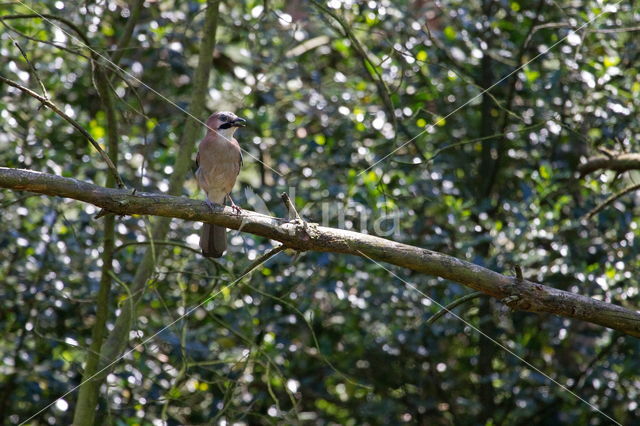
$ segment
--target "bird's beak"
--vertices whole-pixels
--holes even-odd
[[[246,120],[238,117],[232,123],[233,126],[236,127],[245,127],[246,125]]]

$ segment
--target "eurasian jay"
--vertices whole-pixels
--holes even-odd
[[[204,138],[200,143],[196,159],[197,169],[195,173],[199,187],[205,192],[208,205],[213,208],[214,204],[223,204],[228,196],[232,207],[239,212],[240,208],[236,206],[230,196],[233,187],[242,165],[242,158],[241,149],[234,135],[238,127],[243,127],[247,121],[230,112],[218,112],[211,115],[206,122],[208,129]],[[204,256],[217,258],[222,256],[227,247],[226,234],[226,228],[220,226],[204,223],[199,244]]]

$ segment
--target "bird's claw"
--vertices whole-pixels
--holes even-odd
[[[242,212],[242,209],[234,203],[232,201],[230,206],[233,211],[238,215]]]
[[[227,194],[226,198],[229,200],[231,209],[238,215],[241,213],[242,209],[237,205],[235,203],[231,197],[231,195],[229,194]]]

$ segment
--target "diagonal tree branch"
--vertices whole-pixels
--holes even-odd
[[[447,305],[429,318],[424,324],[433,325],[436,321],[450,312],[455,308],[461,305],[471,301],[483,295],[483,292],[473,292],[457,299]]]
[[[579,165],[578,167],[581,177],[601,169],[611,170],[620,173],[631,170],[640,170],[640,154],[636,153],[615,153],[613,152],[608,155],[595,156],[590,158],[585,162]]]
[[[152,193],[139,193],[132,195],[126,190],[102,187],[78,180],[26,170],[0,167],[0,187],[16,190],[24,190],[52,196],[60,196],[90,203],[118,214],[156,215],[215,224],[279,241],[293,249],[358,255],[362,253],[369,257],[419,272],[444,278],[461,284],[501,300],[509,297],[509,306],[514,309],[532,312],[544,312],[589,322],[618,330],[629,335],[640,337],[640,312],[519,278],[507,276],[457,258],[440,253],[370,235],[312,224],[293,222],[244,210],[239,215],[228,207],[218,207],[213,211],[204,202],[181,197]]]
[[[0,82],[3,82],[11,86],[36,99],[49,108],[69,123],[84,136],[97,151],[105,163],[117,183],[118,187],[123,188],[125,187],[124,183],[119,175],[115,166],[105,151],[101,147],[99,143],[92,137],[86,129],[75,120],[68,115],[61,109],[51,101],[45,97],[15,82],[0,75]]]
[[[588,212],[585,216],[586,219],[590,219],[594,217],[598,213],[611,204],[623,196],[631,192],[636,191],[640,189],[640,184],[633,184],[614,194],[610,196],[604,201],[599,204],[594,208]]]

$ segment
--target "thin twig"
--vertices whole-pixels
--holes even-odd
[[[132,37],[135,26],[139,20],[140,14],[144,4],[144,0],[137,0],[135,4],[130,8],[131,12],[126,24],[123,34],[119,40],[117,45],[111,58],[114,65],[118,64],[122,58],[125,49],[128,45]]]
[[[618,199],[627,194],[636,190],[640,189],[640,184],[634,184],[614,194],[609,197],[603,202],[586,214],[585,219],[590,219],[599,212],[611,204]]]
[[[521,281],[524,279],[523,274],[522,268],[521,266],[516,264],[514,267],[514,269],[516,276],[517,280]]]
[[[426,322],[427,325],[433,325],[433,323],[453,309],[462,304],[466,303],[479,297],[485,294],[481,292],[473,292],[458,299],[445,306],[445,307],[429,318]]]
[[[531,32],[527,37],[525,41],[525,46],[527,46],[536,32],[543,29],[550,28],[569,28],[573,30],[576,26],[563,22],[552,22],[543,24],[536,25]],[[636,27],[614,28],[592,29],[585,29],[585,35],[588,33],[598,33],[603,34],[614,33],[633,32],[640,31],[640,26],[634,26]]]
[[[38,74],[36,69],[32,63],[29,59],[26,53],[17,41],[13,37],[10,33],[12,29],[9,25],[4,22],[1,18],[0,21],[8,30],[7,34],[11,39],[16,47],[20,52],[31,70],[34,77],[39,84],[42,90],[43,97],[48,100],[49,98],[47,91],[43,83]]]
[[[119,175],[115,166],[109,157],[99,144],[82,125],[69,116],[51,101],[35,92],[15,82],[0,75],[0,81],[18,89],[21,91],[38,100],[44,105],[48,107],[79,131],[91,144],[97,151],[113,175],[119,188],[125,188],[124,183]]]
[[[524,127],[520,129],[508,132],[498,133],[478,138],[452,143],[436,150],[432,156],[428,160],[429,162],[433,160],[443,152],[449,149],[460,146],[465,145],[472,143],[481,142],[503,136],[507,133],[520,133],[540,127],[546,123],[538,123],[533,125]]]
[[[426,162],[431,162],[436,159],[439,155],[448,150],[457,147],[479,142],[484,142],[484,141],[503,136],[507,133],[521,133],[526,131],[535,129],[544,125],[545,125],[544,121],[539,123],[524,127],[520,129],[507,132],[503,133],[496,133],[492,135],[455,142],[444,146],[435,150],[433,154],[429,157],[428,157]],[[413,166],[424,164],[425,162],[411,162],[411,163],[399,161],[398,159],[393,160],[397,163],[402,164]]]
[[[25,39],[39,43],[46,44],[56,48],[67,52],[71,54],[80,56],[88,60],[92,60],[88,55],[83,54],[76,50],[60,44],[46,40],[43,40],[29,35],[4,22],[4,17],[0,16],[0,21],[3,21],[4,25],[12,31],[20,36]]]
[[[333,18],[341,27],[346,37],[350,40],[354,47],[355,51],[361,60],[364,68],[372,79],[378,90],[380,96],[394,128],[394,139],[397,134],[398,123],[395,114],[395,108],[390,97],[390,92],[385,82],[376,65],[371,60],[365,49],[353,32],[345,20],[339,15],[317,0],[312,0],[312,3],[320,10]],[[416,149],[421,153],[416,144]]]
[[[292,201],[287,193],[282,193],[281,198],[288,212],[288,219],[291,220],[302,220],[294,205]]]
[[[635,26],[637,27],[616,28],[612,28],[598,29],[589,30],[588,32],[597,33],[605,33],[603,34],[610,33],[635,32],[640,30],[640,26]]]
[[[64,24],[71,29],[81,38],[85,45],[90,46],[90,41],[81,29],[75,24],[71,21],[67,19],[56,15],[44,13],[45,14],[35,13],[30,14],[18,14],[1,16],[3,20],[24,19],[43,19],[52,20],[60,22]]]
[[[508,87],[503,110],[500,116],[498,129],[502,133],[506,132],[509,122],[509,118],[513,116],[510,111],[514,101],[517,89],[518,76],[517,73],[513,73],[507,78]],[[489,196],[492,192],[501,168],[504,162],[505,154],[509,145],[508,139],[504,138],[501,142],[497,144],[497,155],[494,161],[490,162],[491,168],[489,172],[484,196]],[[516,58],[517,69],[520,69],[531,61],[525,62],[525,55],[528,49],[527,45],[525,40],[519,47]],[[526,33],[530,34],[539,20],[546,0],[539,0],[536,8],[534,17]]]

